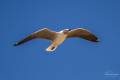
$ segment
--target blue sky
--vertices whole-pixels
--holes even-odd
[[[120,23],[119,25],[120,17],[120,10],[119,12],[120,4],[119,6],[120,0],[0,0],[0,32],[1,36],[0,43],[0,80],[119,80],[120,76],[108,76],[104,75],[105,73],[120,74],[120,57],[119,59],[120,53],[120,36],[119,38],[120,30]],[[46,52],[45,49],[50,45],[50,41],[41,40],[37,40],[31,41],[18,47],[14,47],[13,44],[18,41],[24,37],[37,30],[42,28],[46,27],[51,29],[57,31],[61,30],[65,28],[76,28],[80,27],[85,28],[89,30],[98,36],[101,42],[96,44],[82,39],[70,39],[65,41],[55,52],[51,53]]]

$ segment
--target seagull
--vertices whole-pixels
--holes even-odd
[[[14,46],[18,46],[31,40],[36,39],[44,39],[49,40],[53,43],[45,50],[49,52],[55,51],[57,47],[65,41],[65,39],[72,38],[82,38],[89,41],[94,42],[99,42],[98,38],[93,34],[87,30],[82,28],[70,29],[65,29],[58,32],[53,31],[47,28],[44,28],[39,30],[35,32],[34,32],[18,42],[14,44]]]

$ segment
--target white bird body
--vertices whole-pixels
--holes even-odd
[[[62,32],[64,31],[59,31],[61,32],[57,32],[57,36],[56,36],[54,41],[52,43],[46,50],[47,51],[54,51],[58,46],[64,42],[67,36],[67,35]]]
[[[53,44],[58,45],[62,44],[66,38],[68,36],[62,32],[58,32],[58,34],[53,42]]]

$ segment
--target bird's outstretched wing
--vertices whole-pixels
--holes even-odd
[[[67,38],[71,38],[76,37],[82,38],[93,42],[99,42],[97,37],[93,34],[87,30],[82,28],[76,28],[78,29],[74,29],[69,32]]]
[[[44,39],[50,40],[53,41],[56,35],[56,32],[54,32],[46,28],[42,28],[44,29],[41,29],[31,34],[25,38],[21,40],[15,44],[13,45],[16,46],[17,46],[29,41],[33,39],[39,38]]]

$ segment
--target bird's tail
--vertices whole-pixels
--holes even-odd
[[[52,44],[52,45],[49,46],[49,47],[45,50],[49,52],[56,51],[54,50],[58,47],[56,46]]]

